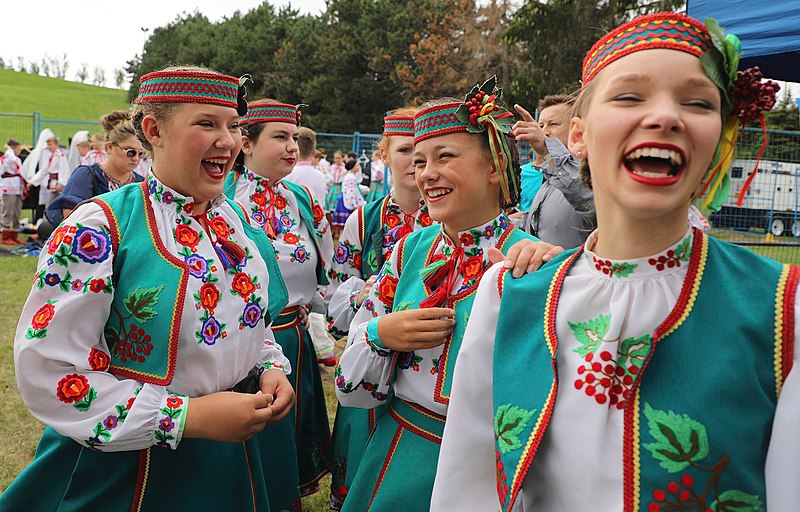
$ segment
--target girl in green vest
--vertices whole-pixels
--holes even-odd
[[[225,194],[242,204],[252,220],[271,240],[280,270],[288,289],[288,305],[273,322],[272,329],[292,367],[290,379],[298,397],[293,415],[281,424],[265,429],[259,436],[272,507],[277,510],[293,510],[300,505],[299,496],[314,493],[318,488],[317,482],[326,473],[323,457],[330,435],[321,377],[310,335],[299,314],[319,297],[318,287],[327,285],[326,268],[333,251],[330,230],[322,209],[307,188],[284,179],[293,169],[298,157],[298,127],[301,115],[297,106],[278,103],[272,99],[250,102],[247,114],[241,121],[243,136],[242,167],[226,177]],[[313,152],[313,148],[301,148],[304,155]]]
[[[142,184],[130,184],[79,205],[44,244],[32,290],[21,315],[15,343],[15,363],[21,395],[34,415],[47,425],[34,460],[0,497],[0,509],[5,511],[162,510],[269,510],[258,441],[252,436],[289,413],[295,396],[283,369],[289,368],[268,327],[286,303],[286,293],[269,239],[248,223],[245,211],[222,195],[223,181],[242,145],[238,119],[247,111],[239,79],[200,68],[169,68],[143,75],[132,117],[137,136],[154,158],[153,171]]]
[[[336,371],[337,395],[342,405],[369,408],[388,403],[388,411],[380,419],[366,447],[343,506],[342,511],[385,510],[427,510],[450,393],[450,378],[477,285],[489,263],[489,249],[505,249],[529,236],[514,229],[500,209],[518,199],[518,155],[514,141],[507,135],[514,117],[499,105],[494,78],[471,92],[464,102],[450,99],[432,102],[414,115],[414,161],[416,183],[429,208],[430,217],[442,224],[416,230],[398,242],[374,283],[352,324],[350,339]]]
[[[796,361],[798,267],[783,265],[703,234],[687,224],[687,206],[705,191],[704,206],[718,207],[728,194],[727,171],[740,123],[757,117],[774,102],[775,86],[750,71],[738,72],[738,38],[727,36],[712,18],[703,23],[682,14],[660,13],[637,18],[604,35],[585,56],[581,91],[570,126],[569,150],[584,161],[582,173],[594,191],[598,225],[583,247],[564,253],[534,274],[512,281],[496,266],[481,281],[455,372],[452,401],[442,446],[431,510],[666,511],[796,510],[800,499],[800,438],[800,377],[793,367]]]

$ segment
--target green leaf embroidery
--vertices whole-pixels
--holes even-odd
[[[609,328],[611,315],[602,315],[594,319],[590,320],[586,322],[568,323],[576,339],[581,345],[574,350],[582,357],[590,353],[595,352],[600,345]]]
[[[628,360],[632,360],[632,364],[640,368],[649,352],[651,344],[651,336],[647,334],[637,338],[626,338],[621,341],[618,350],[618,356],[616,365],[623,368],[627,368],[627,364]],[[630,373],[627,369],[626,373]]]
[[[536,410],[528,411],[520,407],[509,404],[504,404],[498,408],[494,422],[495,434],[498,440],[499,449],[503,453],[508,453],[520,448],[524,445],[518,436],[525,428],[527,424],[536,413]]]
[[[688,261],[690,256],[690,247],[691,237],[687,237],[676,247],[675,252],[677,258],[681,261]]]
[[[71,288],[71,276],[69,271],[67,271],[65,275],[61,280],[59,284],[59,288],[64,292],[69,292]]]
[[[750,495],[737,490],[728,490],[721,493],[718,500],[711,505],[711,509],[717,512],[763,512],[764,508],[759,496]]]
[[[154,307],[158,302],[160,294],[164,286],[163,284],[155,288],[137,288],[128,294],[123,303],[126,309],[140,322],[145,323],[157,315]]]
[[[85,397],[79,401],[74,403],[73,406],[78,410],[82,412],[88,411],[93,401],[97,398],[97,394],[96,390],[91,386],[89,390]]]
[[[410,309],[414,306],[414,302],[410,301],[403,301],[399,303],[394,305],[393,311],[402,311]]]
[[[30,340],[35,339],[44,339],[47,335],[47,328],[41,329],[36,329],[28,328],[25,335],[25,338]]]
[[[633,272],[635,268],[637,268],[638,264],[626,263],[616,263],[611,266],[611,273],[616,276],[622,278],[629,276]]]
[[[689,466],[691,462],[696,462],[705,458],[709,451],[709,446],[706,428],[700,423],[685,415],[680,415],[673,412],[653,409],[649,404],[645,402],[644,413],[648,421],[649,431],[656,442],[643,445],[659,463],[662,468],[671,473],[675,473],[683,470]]]

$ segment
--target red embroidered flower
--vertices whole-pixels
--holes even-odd
[[[181,245],[189,247],[194,252],[200,240],[199,233],[192,228],[185,224],[179,224],[176,228],[174,233],[176,241]]]
[[[287,244],[294,245],[298,243],[299,242],[299,238],[296,234],[292,233],[288,233],[283,236],[284,240]]]
[[[384,224],[390,228],[393,228],[399,225],[401,221],[401,219],[399,215],[392,213],[388,213],[384,218]]]
[[[106,283],[105,280],[101,279],[95,279],[90,282],[90,290],[95,293],[99,293],[103,291],[106,287]]]
[[[69,226],[61,226],[56,229],[52,234],[49,240],[47,252],[50,254],[54,254],[62,242],[67,242],[63,239],[69,234]]]
[[[193,211],[195,205],[193,204],[195,203],[185,203],[187,204],[183,205],[183,209],[187,214],[191,214]]]
[[[394,300],[396,290],[398,282],[397,277],[386,275],[380,280],[378,291],[378,297],[385,305],[392,305]]]
[[[254,292],[256,288],[250,276],[242,272],[239,272],[234,276],[232,284],[232,289],[242,297],[246,299],[250,294]]]
[[[99,371],[104,371],[108,369],[110,365],[110,356],[103,351],[92,347],[88,359],[88,361],[92,370]]]
[[[484,269],[482,257],[477,255],[471,257],[466,260],[463,266],[464,270],[464,276],[467,280],[471,279],[476,278],[482,275]]]
[[[220,298],[220,293],[217,287],[211,283],[206,283],[201,286],[199,293],[201,300],[202,307],[207,310],[212,314]]]
[[[31,324],[34,329],[42,329],[47,327],[54,316],[55,309],[54,305],[48,303],[39,308],[39,309],[34,315],[31,321]]]
[[[423,227],[427,227],[431,225],[432,225],[433,221],[428,212],[424,212],[419,216],[418,221]]]
[[[314,223],[317,224],[323,220],[324,216],[324,212],[320,205],[315,203],[313,207],[313,213]]]
[[[462,245],[466,246],[470,246],[474,244],[474,237],[469,233],[464,233],[462,234],[461,234],[459,239]]]
[[[175,397],[168,397],[166,400],[166,405],[168,408],[175,409],[179,407],[183,404],[183,400],[181,398]]]
[[[357,253],[353,254],[352,263],[353,268],[360,271],[362,268],[362,253],[360,252],[355,252]]]
[[[256,193],[252,196],[251,200],[256,204],[262,207],[266,205],[266,196],[262,193]]]
[[[276,195],[274,202],[275,207],[279,209],[283,209],[286,208],[287,204],[286,200],[283,196],[279,195]]]
[[[219,238],[224,239],[228,239],[231,233],[229,227],[225,221],[221,216],[217,216],[212,218],[207,222],[209,226]]]
[[[128,409],[131,409],[132,405],[134,404],[136,397],[134,396],[129,399],[126,405],[127,410]]]
[[[73,403],[82,400],[89,392],[90,388],[88,380],[85,376],[77,374],[71,374],[66,376],[58,382],[56,390],[57,397],[64,403]]]

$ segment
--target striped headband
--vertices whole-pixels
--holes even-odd
[[[414,117],[405,115],[389,115],[384,117],[384,127],[383,136],[414,136]]]
[[[418,111],[413,117],[414,125],[414,144],[430,138],[455,133],[468,132],[468,124],[460,120],[456,113],[458,109],[462,106],[462,102],[453,102],[432,106]]]
[[[639,17],[619,26],[598,40],[587,53],[582,66],[582,87],[586,86],[602,69],[619,58],[638,51],[652,49],[671,49],[685,52],[698,57],[712,49],[713,45],[706,25],[686,15],[672,12],[662,12]]]
[[[255,123],[280,122],[290,123],[299,126],[301,119],[301,113],[300,108],[306,105],[295,105],[272,102],[263,101],[255,101],[248,104],[248,111],[246,115],[241,118],[240,125]]]
[[[213,104],[237,109],[240,84],[239,78],[209,71],[165,70],[148,73],[140,77],[139,93],[134,103],[200,103]]]

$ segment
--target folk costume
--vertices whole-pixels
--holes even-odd
[[[342,194],[342,181],[348,172],[343,163],[335,163],[330,164],[329,175],[331,182],[326,196],[325,207],[325,211],[328,212],[333,213],[336,209],[339,199]]]
[[[337,395],[342,405],[367,408],[388,404],[388,412],[381,416],[364,452],[343,506],[342,511],[428,510],[441,438],[451,394],[451,377],[478,283],[489,264],[488,249],[495,246],[502,251],[529,235],[513,227],[505,215],[501,214],[484,224],[459,233],[457,245],[439,225],[416,230],[397,243],[353,322],[349,341],[336,372]],[[514,117],[506,111],[494,109],[497,92],[491,79],[480,89],[476,86],[465,101],[433,106],[420,111],[414,116],[415,142],[452,133],[485,131],[491,141],[496,167],[501,178],[504,202],[514,202],[518,193],[517,178],[511,168],[510,147],[501,145]],[[443,346],[411,352],[394,352],[381,343],[377,327],[379,318],[391,312],[421,307],[453,307],[457,326]],[[481,106],[479,115],[470,117],[468,109],[473,97]]]
[[[361,191],[361,184],[360,172],[352,172],[353,167],[357,166],[357,160],[352,160],[346,164],[347,173],[342,180],[341,185],[341,193],[332,217],[332,223],[334,226],[343,227],[347,220],[356,209],[367,203]]]
[[[79,144],[84,143],[89,144],[89,131],[85,130],[80,130],[74,134],[71,140],[69,151],[67,156],[69,169],[73,170],[82,165],[91,165],[86,163],[90,160],[88,151],[85,156],[80,156]]]
[[[245,167],[239,172],[228,174],[225,185],[225,194],[243,205],[252,220],[269,238],[274,246],[277,263],[288,289],[288,304],[271,326],[277,341],[282,347],[294,370],[290,378],[297,397],[294,413],[277,425],[269,426],[259,435],[263,449],[262,456],[273,508],[293,510],[299,503],[299,495],[313,492],[319,479],[326,474],[324,459],[330,436],[323,386],[315,351],[307,328],[299,322],[298,313],[299,307],[308,307],[319,293],[317,288],[327,286],[326,267],[333,251],[330,229],[321,207],[307,188],[285,180],[274,183]],[[298,123],[298,109],[294,105],[254,102],[249,105],[248,114],[242,118],[241,124],[277,122]],[[291,467],[296,468],[292,477]]]
[[[327,292],[330,299],[328,310],[331,332],[337,335],[346,335],[358,309],[356,305],[357,296],[369,278],[377,273],[389,258],[396,243],[409,233],[421,228],[431,226],[433,222],[422,199],[415,211],[407,213],[396,203],[391,193],[385,197],[358,208],[347,220],[334,253],[329,275],[330,285]],[[377,421],[386,409],[385,405],[369,409],[356,408],[340,405],[337,410],[328,462],[332,474],[331,493],[331,505],[334,510],[339,509],[350,487],[364,449]],[[412,116],[386,116],[384,120],[384,137],[414,135]]]
[[[514,280],[498,265],[488,271],[479,288],[455,372],[448,426],[445,430],[431,510],[573,511],[578,510],[752,510],[789,511],[797,508],[800,443],[795,433],[800,417],[800,376],[796,370],[798,267],[782,265],[734,245],[711,238],[687,224],[687,230],[673,245],[648,257],[622,261],[606,259],[592,252],[603,229],[590,235],[585,246],[563,253],[535,273]],[[584,65],[584,87],[604,65],[632,52],[652,48],[669,48],[705,57],[726,41],[714,20],[707,20],[708,27],[682,14],[661,13],[633,19],[605,36],[588,52]],[[731,287],[731,276],[744,276]]]
[[[56,188],[60,185],[65,187],[71,173],[67,159],[67,155],[64,150],[59,147],[54,152],[45,146],[41,151],[38,163],[38,171],[30,178],[29,183],[34,186],[40,186],[39,204],[46,206],[50,204],[60,193]]]
[[[371,160],[370,167],[370,189],[366,201],[371,202],[383,198],[386,194],[385,182],[386,170],[385,164],[379,159]]]
[[[22,162],[16,154],[13,148],[9,147],[0,159],[0,171],[3,175],[0,179],[0,186],[2,190],[2,203],[0,203],[0,226],[2,230],[2,244],[15,245],[23,243],[18,241],[19,221],[26,187],[26,183],[20,171]]]
[[[194,198],[180,194],[150,175],[146,182],[112,191],[82,204],[56,230],[43,249],[31,293],[21,315],[15,342],[15,365],[21,395],[35,417],[47,424],[34,460],[0,497],[1,510],[269,510],[257,437],[241,444],[182,438],[190,399],[233,388],[251,374],[254,380],[265,371],[290,370],[268,327],[286,304],[287,292],[275,263],[273,247],[260,230],[249,225],[244,210],[221,195],[211,201],[205,213],[196,212]],[[160,71],[144,75],[137,102],[203,102],[237,108],[238,79],[213,72]]]

